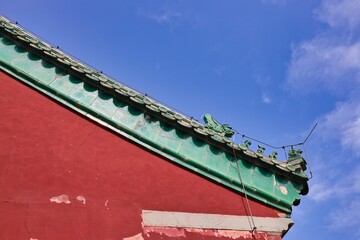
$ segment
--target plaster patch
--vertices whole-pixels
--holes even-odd
[[[72,202],[69,200],[69,196],[64,194],[61,195],[52,197],[51,199],[50,197],[50,202],[61,203],[69,204]]]
[[[287,195],[288,193],[287,188],[283,186],[281,186],[279,187],[281,192],[283,193],[281,194]]]
[[[142,233],[140,233],[138,234],[130,237],[124,238],[122,239],[124,240],[144,240],[143,236],[142,238]]]
[[[76,197],[76,199],[85,205],[86,204],[86,200],[84,196],[80,195]]]
[[[197,233],[202,235],[203,236],[213,236],[217,237],[218,235],[217,231],[215,230],[202,229],[190,228],[186,228],[186,232],[191,233]]]
[[[213,237],[223,239],[225,238],[230,239],[257,239],[262,240],[267,239],[268,234],[261,232],[257,232],[253,233],[249,231],[224,230],[207,229],[187,228],[180,228],[158,227],[148,227],[144,226],[143,230],[147,237],[150,237],[150,233],[154,233],[167,236],[173,238],[184,237],[184,238],[188,237],[186,233],[193,233],[201,235],[201,237]],[[126,240],[139,240],[136,238],[126,238]],[[139,234],[132,237],[135,237],[142,234]],[[138,239],[143,240],[143,238]]]
[[[251,239],[253,238],[253,234],[247,231],[241,231],[223,230],[218,230],[218,234],[222,237],[225,237],[233,239],[237,239],[241,237],[247,239],[247,238]]]
[[[143,229],[144,233],[149,237],[151,232],[152,233],[155,233],[169,237],[186,237],[184,229],[173,228],[165,227],[148,227],[147,226],[143,227]]]
[[[281,218],[285,218],[286,216],[286,214],[281,212],[278,212],[277,215]]]
[[[186,228],[186,232],[193,233],[197,233],[202,235],[203,236],[213,236],[222,238],[239,239],[240,237],[244,239],[253,239],[253,235],[251,232],[247,231],[243,231],[227,230],[206,230],[202,229]]]
[[[153,227],[174,228],[186,228],[216,230],[223,230],[248,231],[253,231],[250,225],[248,216],[241,216],[229,215],[197,213],[176,212],[158,211],[142,210],[143,226]],[[294,222],[289,218],[269,217],[252,217],[259,232],[268,232],[281,233],[289,229],[289,225]]]

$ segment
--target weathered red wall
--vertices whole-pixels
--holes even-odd
[[[128,141],[56,103],[0,71],[0,217],[0,239],[122,239],[142,232],[141,217],[141,209],[150,210],[245,215],[243,198],[229,190],[177,166],[158,156]],[[254,216],[278,217],[277,211],[250,200],[251,208]],[[69,196],[70,204],[50,202],[50,199],[63,194]],[[200,240],[204,234],[194,233],[186,235]],[[86,200],[85,204],[75,198],[82,195]],[[159,236],[148,234],[156,240]]]

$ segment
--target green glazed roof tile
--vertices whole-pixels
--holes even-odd
[[[0,54],[0,58],[5,62],[10,62],[18,56],[13,53],[17,51],[15,49],[16,45],[12,42],[10,41],[5,38],[2,38],[1,41],[2,45],[1,43]]]
[[[176,129],[173,127],[165,123],[163,123],[162,122],[161,127],[163,131],[160,131],[156,138],[153,140],[156,141],[159,145],[163,146],[167,146],[170,149],[175,152],[179,152],[179,150],[183,143],[183,141],[179,141],[179,139],[176,133]]]
[[[255,167],[254,165],[244,160],[241,160],[236,163],[239,165],[240,174],[243,181],[244,182],[251,183],[252,179],[252,175]],[[238,172],[235,176],[235,178],[239,179]],[[236,164],[235,162],[235,165],[237,168]]]
[[[39,81],[43,84],[48,85],[52,83],[55,79],[57,76],[55,71],[56,71],[55,67],[54,65],[49,63],[42,60],[41,59],[41,63],[36,67],[32,69],[28,72],[30,76],[31,76]]]
[[[36,68],[41,64],[41,59],[35,55],[30,53],[26,52],[27,58],[25,58],[22,56],[20,56],[12,60],[10,63],[16,67],[21,67],[23,71],[27,72],[27,73]]]
[[[277,196],[279,196],[283,199],[289,202],[293,202],[298,199],[299,199],[299,193],[298,189],[294,188],[290,181],[277,175],[276,174],[274,190],[273,194]]]
[[[103,114],[104,115],[111,118],[118,108],[113,102],[113,98],[107,94],[102,91],[99,91],[98,97],[94,100],[90,107],[92,109]]]
[[[78,88],[73,91],[70,96],[72,97],[84,105],[89,106],[93,103],[98,96],[98,90],[94,87],[86,83],[80,83]]]
[[[160,126],[159,128],[160,123],[158,119],[147,114],[143,114],[142,117],[138,123],[134,126],[133,130],[144,138],[149,139],[147,140],[151,141],[158,136],[158,135],[161,130]]]
[[[179,154],[183,155],[188,158],[194,158],[199,162],[203,163],[204,164],[207,162],[209,153],[209,148],[208,148],[206,143],[202,141],[192,137],[190,137],[182,142],[180,150],[179,149]],[[166,144],[168,143],[163,143]]]
[[[135,126],[140,120],[140,119],[142,116],[140,111],[136,112],[132,107],[125,105],[127,106],[122,106],[118,105],[118,107],[117,111],[113,114],[112,119],[122,125],[126,126],[130,129],[133,129]]]
[[[223,174],[227,174],[227,171],[231,162],[232,161],[229,161],[225,152],[219,149],[210,146],[209,152],[206,163],[207,167],[212,171],[218,171],[222,173]]]
[[[237,165],[238,164],[234,161],[230,161],[230,165],[229,163],[228,168],[226,173],[229,177],[230,175],[230,182],[234,182],[239,181],[239,175]]]
[[[78,79],[70,75],[66,75],[62,77],[58,78],[55,78],[55,74],[53,77],[55,79],[51,82],[50,86],[60,92],[61,92],[66,95],[70,95],[73,92],[78,88],[79,88],[81,81]]]
[[[251,186],[255,188],[255,189],[259,189],[265,191],[269,191],[271,192],[274,187],[274,177],[275,179],[274,173],[271,172],[264,169],[260,167],[257,167],[253,169],[252,173],[252,177]],[[263,181],[266,177],[267,181]]]

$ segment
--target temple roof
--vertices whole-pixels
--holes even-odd
[[[211,115],[205,114],[205,124],[201,123],[159,103],[150,97],[120,83],[52,46],[3,17],[0,17],[0,68],[9,74],[28,85],[80,114],[93,120],[128,139],[178,164],[237,192],[244,193],[253,198],[284,211],[290,213],[293,204],[298,204],[300,200],[300,194],[307,194],[308,188],[307,184],[308,178],[305,173],[306,163],[301,154],[301,150],[296,150],[292,148],[289,152],[289,158],[284,161],[279,161],[275,153],[265,156],[263,147],[259,145],[256,151],[249,149],[251,142],[236,143],[231,140],[233,132],[230,126],[218,122]]]

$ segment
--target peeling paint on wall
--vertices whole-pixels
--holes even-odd
[[[288,193],[287,188],[283,186],[280,186],[280,192],[281,190],[282,194],[287,195]]]
[[[226,230],[218,230],[218,235],[229,238],[234,239],[241,238],[239,237],[245,238],[249,238],[249,239],[253,238],[253,234],[249,232],[238,231]]]
[[[84,196],[80,195],[76,197],[76,201],[77,200],[85,205],[86,204],[86,200]]]
[[[280,240],[282,236],[278,235],[270,235],[264,232],[255,232],[245,231],[231,230],[209,229],[187,228],[158,227],[148,227],[143,227],[143,231],[146,236],[152,238],[157,236],[153,234],[158,234],[161,239],[163,234],[164,235],[171,238],[179,238],[181,237],[186,238],[193,234],[198,234],[201,239],[204,237],[210,237],[222,239],[240,239],[245,240],[247,239],[252,240],[256,239],[257,240]],[[136,238],[125,238],[128,240],[139,240]],[[132,236],[134,237],[138,235]],[[140,239],[143,240],[143,238]]]
[[[225,230],[210,230],[196,229],[188,228],[184,230],[187,232],[194,233],[198,233],[202,235],[203,236],[212,236],[222,238],[237,239],[241,238],[242,239],[253,239],[254,235],[250,232],[249,231],[245,231]]]
[[[247,231],[243,231],[227,230],[212,230],[196,229],[188,228],[184,231],[192,233],[198,233],[202,235],[203,236],[212,236],[222,238],[224,237],[232,239],[239,239],[240,237],[244,239],[251,239],[253,238],[253,234],[251,232]]]
[[[124,240],[144,240],[143,235],[142,237],[142,233],[140,233],[138,234],[130,237],[124,238],[122,239]]]
[[[50,202],[61,203],[69,204],[72,202],[69,200],[69,196],[64,194],[61,195],[52,197],[51,199],[50,197]]]
[[[287,215],[285,213],[279,212],[276,214],[281,218],[285,218]]]
[[[109,201],[109,200],[106,200],[104,204],[104,206],[105,206],[108,211],[109,209],[108,205]]]
[[[149,237],[151,232],[152,233],[156,233],[170,237],[186,237],[184,229],[173,228],[167,227],[146,227],[146,225],[143,229],[144,233]]]

